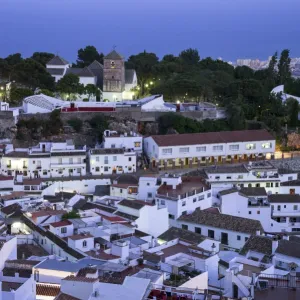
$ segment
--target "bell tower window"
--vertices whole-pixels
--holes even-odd
[[[115,68],[115,61],[111,61],[111,68]]]

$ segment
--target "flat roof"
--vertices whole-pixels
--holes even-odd
[[[46,260],[35,266],[35,268],[40,269],[44,269],[61,271],[70,272],[77,272],[81,269],[87,266],[85,264],[78,262],[64,261],[60,261],[53,259],[46,259]]]

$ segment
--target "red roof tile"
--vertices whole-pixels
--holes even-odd
[[[85,282],[96,282],[100,280],[98,278],[82,277],[76,277],[72,275],[68,276],[62,280],[72,281]]]
[[[68,220],[61,220],[63,221],[54,222],[50,224],[51,226],[56,228],[57,227],[62,227],[70,225],[73,225],[71,224],[73,223]]]
[[[89,238],[94,238],[94,236],[90,234],[78,234],[76,235],[68,236],[69,239],[74,240],[79,240]]]
[[[160,146],[177,146],[186,145],[209,144],[225,143],[238,142],[263,141],[267,141],[276,139],[266,130],[245,130],[243,131],[228,131],[214,132],[200,133],[182,134],[160,135],[155,135],[151,136],[156,143]]]
[[[36,286],[36,295],[43,296],[54,297],[58,295],[60,291],[60,287],[59,285],[43,284],[37,283]]]

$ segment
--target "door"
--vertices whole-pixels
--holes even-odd
[[[227,233],[223,233],[222,231],[221,236],[221,243],[225,245],[228,245],[228,234]]]
[[[233,297],[234,299],[238,299],[238,289],[237,285],[233,284]]]
[[[185,164],[186,166],[189,165],[189,159],[187,158],[185,158]]]

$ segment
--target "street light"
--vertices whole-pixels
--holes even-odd
[[[147,84],[145,84],[145,87],[148,88],[150,86]]]
[[[153,85],[153,81],[152,82],[151,80],[150,85]]]

